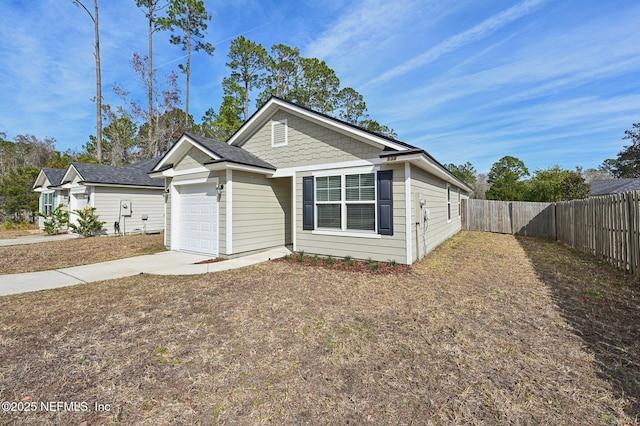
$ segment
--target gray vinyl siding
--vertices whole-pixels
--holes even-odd
[[[233,235],[233,252],[238,253],[291,244],[291,178],[269,179],[262,175],[237,171],[233,171],[232,185],[233,219],[232,223]]]
[[[451,184],[451,222],[448,221],[447,212],[447,183],[414,166],[411,166],[411,180],[412,206],[414,215],[418,210],[415,205],[421,199],[427,200],[426,208],[431,212],[425,234],[422,224],[416,225],[418,218],[413,217],[412,230],[412,249],[413,261],[417,260],[433,250],[444,241],[459,232],[461,228],[461,219],[458,213],[458,201],[457,194],[459,189]]]
[[[242,148],[275,166],[279,168],[341,162],[363,159],[377,158],[382,150],[382,146],[374,146],[349,137],[308,120],[279,110],[267,123],[242,145]],[[271,122],[286,119],[288,128],[288,142],[287,146],[271,147]]]
[[[204,163],[211,160],[211,157],[207,155],[201,150],[195,147],[192,147],[177,164],[174,165],[174,170],[179,171],[193,169],[198,168],[202,168]]]
[[[100,220],[105,222],[103,229],[105,233],[110,235],[114,233],[114,222],[119,221],[121,232],[130,233],[138,233],[143,231],[144,225],[142,215],[147,214],[146,232],[161,232],[164,227],[164,205],[162,189],[146,189],[115,187],[96,187],[92,193],[93,203]],[[130,217],[120,216],[120,203],[125,200],[131,202],[132,213]]]
[[[394,260],[399,263],[406,263],[406,228],[405,203],[404,163],[381,168],[383,170],[393,170],[393,224],[394,234],[390,236],[383,235],[379,238],[368,238],[345,236],[319,235],[302,229],[302,176],[311,176],[311,173],[297,173],[296,184],[296,250],[311,254],[339,257],[351,256],[357,259],[371,259],[379,261],[385,261]]]

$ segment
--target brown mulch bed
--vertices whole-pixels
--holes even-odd
[[[227,260],[227,259],[219,257],[215,258],[213,258],[193,263],[196,264],[208,264],[215,263]]]
[[[339,258],[314,256],[297,253],[273,261],[307,266],[308,267],[315,267],[339,271],[346,271],[366,273],[380,274],[384,275],[389,274],[410,274],[411,268],[409,265],[394,263],[373,261],[369,260],[365,261],[348,258]]]
[[[638,288],[632,278],[551,242],[495,234],[462,232],[413,267],[411,273],[380,277],[362,272],[346,272],[282,262],[268,262],[237,270],[194,276],[140,276],[0,298],[0,402],[86,402],[90,410],[75,412],[0,412],[1,424],[346,424],[550,424],[635,425],[640,405],[631,383],[640,383],[637,369],[639,333]],[[109,409],[94,410],[96,402]]]
[[[99,237],[81,238],[32,244],[0,247],[0,274],[8,274],[58,269],[95,263],[160,252],[165,250],[162,233],[153,235],[139,235],[115,237]]]

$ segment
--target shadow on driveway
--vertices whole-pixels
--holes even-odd
[[[634,277],[616,269],[588,255],[580,253],[558,243],[551,242],[540,244],[540,240],[527,237],[516,237],[532,263],[538,276],[552,292],[553,297],[565,320],[573,327],[574,331],[583,341],[589,352],[593,354],[601,376],[610,383],[617,396],[628,399],[630,404],[626,409],[627,414],[640,420],[640,283]]]

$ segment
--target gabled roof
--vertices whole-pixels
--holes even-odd
[[[197,147],[210,157],[210,161],[204,162],[205,165],[217,163],[231,163],[239,165],[274,171],[276,167],[239,147],[231,146],[226,143],[188,133],[184,133],[181,137],[157,163],[151,171],[151,173],[161,172],[172,168],[173,164],[181,158],[188,150],[188,145],[185,149],[185,144],[189,144]]]
[[[369,131],[360,127],[280,98],[273,96],[258,109],[230,138],[227,143],[234,146],[241,146],[253,134],[263,126],[273,115],[278,110],[283,109],[290,113],[300,116],[306,119],[331,128],[336,131],[348,135],[353,138],[369,144],[375,144],[385,149],[389,149],[401,151],[408,149],[416,149],[417,147],[396,140],[380,134]]]
[[[640,179],[634,178],[626,178],[622,179],[618,179],[598,180],[590,182],[591,190],[590,196],[613,194],[622,193],[632,191],[640,191]]]
[[[49,184],[45,189],[59,186],[66,171],[62,169],[46,168],[42,168],[35,181],[32,189],[41,188],[48,180]]]
[[[70,176],[75,171],[79,177],[81,182],[85,184],[93,184],[123,186],[143,186],[164,188],[164,183],[162,179],[156,179],[149,177],[147,173],[158,162],[159,158],[147,160],[123,167],[117,167],[102,165],[78,163],[72,163],[62,178],[64,182],[70,180]]]
[[[264,125],[277,111],[282,110],[346,135],[352,138],[371,145],[377,146],[381,148],[380,158],[385,158],[390,160],[395,157],[403,161],[411,161],[419,167],[471,193],[473,189],[453,175],[449,170],[423,149],[362,128],[330,116],[273,96],[252,115],[231,137],[227,143],[233,146],[239,147]]]

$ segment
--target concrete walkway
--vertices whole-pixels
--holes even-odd
[[[0,246],[7,246],[29,244],[40,243],[45,242],[65,240],[79,238],[77,234],[70,234],[49,235],[42,233],[22,236],[10,239],[0,239]]]
[[[211,256],[172,251],[93,264],[47,271],[16,274],[0,275],[0,296],[55,288],[85,283],[143,274],[172,275],[193,275],[239,268],[282,257],[291,253],[286,247],[277,247],[264,252],[248,255],[214,263],[196,264],[197,262],[209,260]]]

